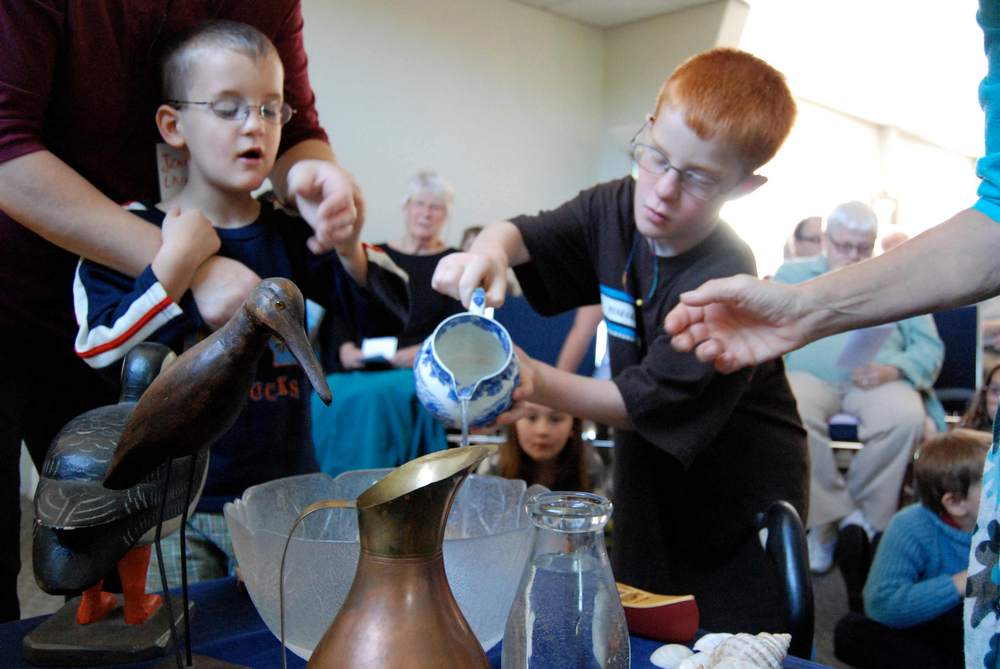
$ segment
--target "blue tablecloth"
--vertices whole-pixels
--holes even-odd
[[[240,664],[257,669],[277,668],[281,666],[280,645],[259,616],[246,592],[231,578],[194,584],[191,588],[191,597],[196,605],[195,615],[192,619],[192,638],[195,653]],[[0,665],[5,668],[32,667],[21,659],[21,640],[46,618],[38,617],[0,625]],[[637,669],[653,668],[648,658],[661,642],[631,636],[632,668]],[[789,656],[784,663],[785,669],[816,669],[824,666]],[[487,654],[492,668],[499,669],[501,653],[499,645]],[[116,666],[132,669],[146,668],[162,662],[161,658],[155,661]],[[300,668],[307,663],[290,652],[288,667]]]

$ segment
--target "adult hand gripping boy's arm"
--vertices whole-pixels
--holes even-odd
[[[995,249],[1000,248],[1000,224],[976,209],[966,209],[939,225],[879,257],[838,270],[796,286],[779,285],[745,276],[713,280],[681,296],[681,302],[667,316],[663,324],[677,350],[695,352],[700,361],[713,362],[718,371],[727,373],[774,358],[814,340],[835,333],[974,302],[1000,293],[1000,263],[996,261]]]
[[[133,277],[138,276],[154,257],[161,244],[161,234],[157,228],[115,203],[53,153],[42,149],[0,164],[0,208],[20,223],[57,246]],[[259,280],[256,274],[237,261],[215,255],[200,265],[193,278],[191,288],[203,319],[213,328],[224,324]]]

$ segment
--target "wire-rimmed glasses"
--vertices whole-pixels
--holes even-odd
[[[850,256],[853,251],[858,257],[870,257],[874,249],[874,238],[869,242],[854,243],[847,241],[839,241],[827,232],[827,239],[831,246],[840,254],[844,256]]]
[[[630,143],[630,156],[634,164],[645,171],[658,176],[662,176],[672,170],[677,172],[680,187],[683,191],[696,198],[706,200],[718,195],[722,190],[722,183],[715,177],[706,174],[698,170],[679,168],[671,164],[669,160],[661,150],[649,143],[640,141],[640,137],[648,128],[651,122],[647,121],[635,134]]]
[[[285,125],[296,112],[288,103],[276,100],[258,104],[249,102],[239,97],[225,97],[212,101],[166,100],[166,104],[177,107],[185,105],[206,107],[221,119],[229,121],[245,121],[253,109],[257,112],[262,121],[275,125]]]

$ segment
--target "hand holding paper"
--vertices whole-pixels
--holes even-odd
[[[852,331],[849,336],[843,349],[834,364],[837,367],[853,370],[860,367],[867,366],[875,357],[888,337],[896,330],[896,324],[886,324]]]
[[[859,387],[869,389],[877,387],[885,383],[901,379],[902,377],[900,370],[894,366],[875,363],[863,366],[854,369],[852,373],[852,382]]]
[[[367,338],[362,341],[361,351],[363,360],[367,363],[374,362],[391,362],[397,350],[398,340],[396,337],[376,337],[374,338]]]

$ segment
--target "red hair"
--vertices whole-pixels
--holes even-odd
[[[764,61],[746,52],[729,48],[716,48],[697,55],[678,66],[662,86],[657,96],[655,110],[656,115],[665,104],[683,110],[685,123],[702,139],[718,138],[736,148],[750,173],[772,158],[788,135],[796,115],[796,106],[783,74]]]

